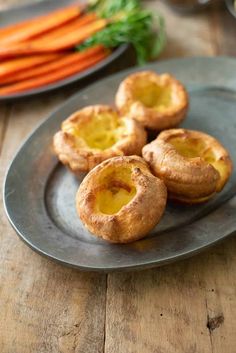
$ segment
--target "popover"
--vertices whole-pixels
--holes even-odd
[[[183,85],[168,73],[159,75],[157,73],[150,71],[142,71],[130,75],[120,83],[116,96],[116,106],[121,113],[134,119],[142,123],[146,128],[159,131],[177,126],[185,117],[188,109],[189,101],[188,95]]]
[[[228,180],[232,172],[232,163],[228,151],[213,137],[203,132],[184,129],[172,129],[161,132],[155,140],[145,146],[142,153],[144,158],[149,164],[154,174],[163,180],[168,190],[168,196],[179,201],[192,204],[206,201],[216,193],[221,191]]]
[[[74,113],[62,123],[61,130],[54,135],[54,149],[60,161],[71,169],[73,173],[87,172],[106,159],[116,156],[130,155],[135,154],[140,155],[143,146],[145,145],[147,137],[144,128],[138,123],[133,120],[126,117],[119,117],[118,113],[109,106],[103,105],[96,105],[86,107]]]
[[[135,156],[125,156],[123,157],[115,157],[103,162],[88,173],[82,182],[78,190],[76,198],[76,207],[81,220],[91,233],[108,241],[114,243],[128,243],[144,237],[160,220],[165,209],[167,196],[166,188],[163,182],[152,174],[147,164],[141,157]]]

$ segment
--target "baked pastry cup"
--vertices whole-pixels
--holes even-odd
[[[144,237],[160,220],[165,209],[167,196],[166,188],[163,182],[152,174],[147,164],[141,157],[135,156],[126,156],[124,157],[115,157],[103,162],[88,173],[82,182],[77,193],[76,200],[77,210],[81,220],[91,233],[108,241],[114,243],[128,243]]]
[[[155,140],[145,146],[142,153],[144,158],[150,165],[154,174],[163,180],[167,187],[169,197],[185,203],[200,203],[205,201],[212,197],[216,192],[220,192],[228,180],[232,172],[232,163],[228,151],[213,137],[203,132],[183,129],[171,129],[162,132]]]
[[[116,96],[116,106],[121,113],[134,119],[142,123],[146,128],[159,131],[177,126],[185,118],[189,103],[188,95],[183,85],[172,76],[169,74],[164,74],[158,75],[157,73],[150,71],[144,71],[129,75],[119,86]]]
[[[118,113],[110,107],[105,105],[95,105],[86,107],[76,112],[63,122],[60,131],[55,134],[53,142],[55,151],[60,161],[71,169],[73,173],[87,172],[106,159],[116,156],[130,155],[134,154],[141,155],[141,151],[146,142],[147,136],[146,132],[142,126],[133,120],[126,117],[119,117]]]

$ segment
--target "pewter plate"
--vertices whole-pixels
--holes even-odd
[[[34,131],[18,152],[8,170],[5,182],[4,199],[6,212],[11,223],[18,234],[29,246],[39,253],[66,265],[85,270],[103,271],[137,269],[162,265],[194,254],[234,233],[236,229],[236,173],[235,170],[228,184],[222,192],[206,204],[195,206],[184,206],[169,204],[161,222],[145,239],[126,245],[112,245],[91,235],[84,227],[76,213],[75,206],[75,194],[83,177],[78,180],[58,162],[52,151],[52,136],[59,129],[61,121],[75,111],[87,105],[96,103],[113,104],[115,93],[120,82],[127,74],[143,68],[130,69],[114,75],[88,87],[71,98]],[[235,165],[236,159],[236,59],[219,57],[217,58],[190,58],[164,61],[144,67],[158,72],[169,72],[173,74],[185,84],[190,94],[191,99],[190,110],[183,126],[187,128],[202,130],[218,138],[229,150]]]

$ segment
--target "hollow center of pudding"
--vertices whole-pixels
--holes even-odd
[[[88,147],[91,149],[105,150],[113,146],[121,137],[125,132],[125,126],[123,120],[121,120],[115,112],[113,113],[104,112],[99,114],[94,115],[89,121],[83,124],[81,123],[79,127],[74,126],[73,134],[78,137],[83,139]]]
[[[207,146],[202,140],[198,139],[188,138],[189,139],[178,138],[174,138],[167,141],[170,143],[174,146],[178,153],[185,157],[191,158],[200,157],[206,162],[212,165],[218,172],[220,176],[220,179],[224,179],[225,175],[227,174],[228,168],[228,167],[223,160],[216,158],[216,156],[213,149]]]
[[[168,140],[168,143],[172,144],[178,153],[183,156],[189,158],[202,157],[206,162],[211,163],[210,160],[212,160],[214,156],[210,152],[205,157],[204,153],[206,150],[206,146],[204,142],[202,140],[198,139],[189,138],[185,138],[175,137],[177,138],[172,138]]]
[[[171,87],[169,86],[160,86],[155,83],[144,80],[137,80],[135,83],[136,87],[134,91],[134,95],[136,100],[140,101],[143,105],[149,108],[153,108],[156,110],[160,110],[164,109],[168,107],[172,104],[171,91]]]
[[[116,214],[121,208],[129,203],[134,197],[136,193],[136,188],[131,178],[132,170],[129,168],[120,167],[113,170],[107,171],[100,177],[101,189],[98,191],[96,199],[98,213],[99,212],[110,215]]]

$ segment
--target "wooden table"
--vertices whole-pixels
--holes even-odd
[[[108,274],[86,273],[63,267],[37,255],[20,241],[8,223],[1,202],[0,267],[0,353],[191,353],[236,353],[236,238],[230,238],[217,246],[193,258],[164,267],[141,272]],[[156,1],[145,1],[148,7],[161,10],[166,19],[168,43],[162,59],[169,57],[200,55],[236,55],[236,21],[219,5],[214,5],[208,12],[186,17],[176,15],[163,4]],[[54,109],[72,92],[63,92],[28,100],[22,103],[0,105],[0,172],[1,185],[7,167],[17,149],[28,133]]]

